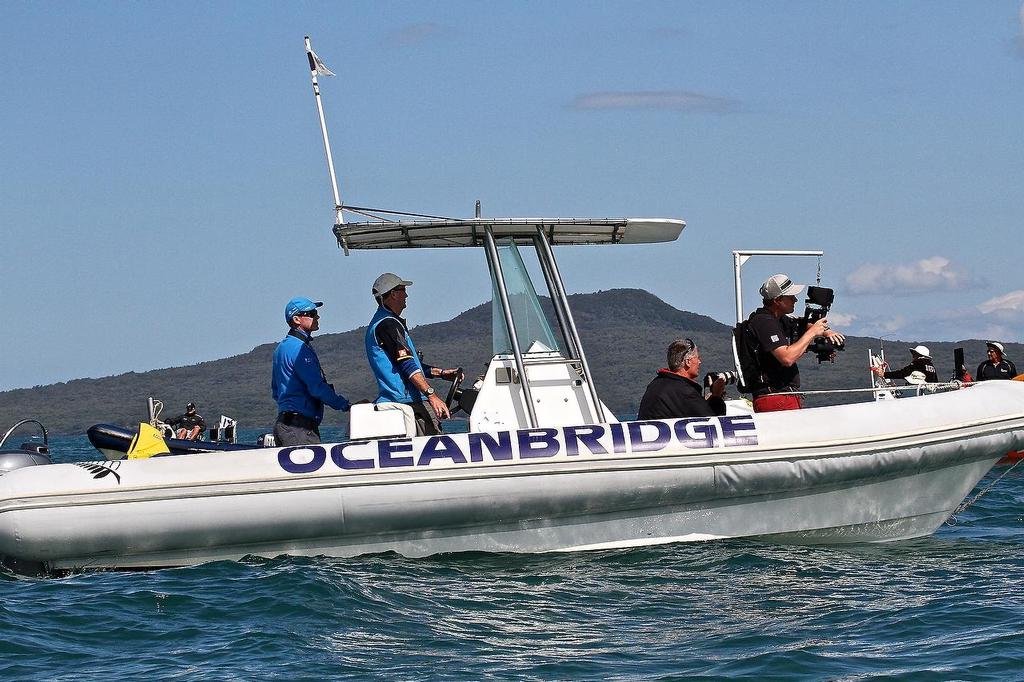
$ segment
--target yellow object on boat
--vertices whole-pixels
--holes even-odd
[[[127,455],[127,459],[140,459],[147,458],[161,454],[168,454],[170,451],[160,432],[154,427],[146,423],[140,423],[138,432],[133,438],[128,450]]]

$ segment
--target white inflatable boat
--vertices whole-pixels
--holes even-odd
[[[570,310],[552,247],[565,244],[603,247],[673,242],[685,227],[683,221],[663,219],[486,219],[437,219],[345,224],[335,186],[336,236],[344,250],[459,247],[484,250],[494,293],[493,356],[470,404],[469,433],[418,438],[401,405],[358,405],[350,411],[350,442],[124,460],[23,466],[0,476],[0,559],[19,572],[174,566],[254,555],[351,555],[391,551],[410,556],[463,551],[528,552],[571,551],[738,537],[817,543],[886,542],[932,534],[1003,454],[1024,448],[1024,382],[989,382],[962,390],[916,398],[755,415],[740,410],[722,417],[619,423],[602,403]],[[519,251],[532,245],[554,308],[555,324],[549,325]],[[316,96],[316,60],[309,51]]]
[[[579,550],[734,537],[824,543],[892,541],[932,534],[1002,455],[1024,446],[1024,382],[988,382],[962,390],[908,399],[764,414],[617,423],[598,398],[550,247],[559,243],[623,244],[668,241],[679,235],[684,223],[670,220],[478,220],[338,225],[334,231],[346,249],[483,245],[495,288],[495,351],[472,407],[469,433],[412,438],[402,410],[386,405],[357,405],[350,414],[354,441],[321,445],[28,467],[0,476],[0,555],[19,571],[172,566],[253,555],[347,555],[391,551],[411,556],[460,551],[538,552]],[[556,308],[560,336],[545,320],[516,243],[534,244]]]

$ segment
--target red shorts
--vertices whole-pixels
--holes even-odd
[[[792,393],[778,393],[776,394],[769,394],[758,397],[753,400],[754,413],[794,410],[802,409],[802,400],[800,396]]]

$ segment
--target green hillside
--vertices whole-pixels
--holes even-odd
[[[223,413],[236,418],[243,428],[269,428],[277,412],[270,395],[271,358],[276,342],[259,345],[249,353],[195,365],[93,379],[81,379],[45,386],[0,392],[0,429],[24,417],[36,417],[55,433],[81,433],[94,423],[132,424],[146,418],[146,397],[153,396],[166,403],[164,417],[180,413],[185,403],[193,400],[210,423]],[[647,382],[665,362],[665,348],[674,337],[691,337],[701,346],[703,371],[733,369],[729,328],[706,316],[678,310],[647,292],[628,288],[570,296],[573,312],[602,399],[619,415],[634,415]],[[491,311],[489,302],[470,309],[450,321],[414,327],[414,339],[428,361],[438,366],[463,366],[470,377],[482,373],[491,356]],[[352,401],[376,396],[363,347],[364,327],[343,333],[318,336],[314,341],[329,380]],[[868,386],[867,348],[878,348],[878,340],[852,336],[835,364],[818,365],[810,355],[801,360],[801,372],[805,389]],[[984,357],[983,341],[952,343],[923,341],[931,348],[941,379],[952,376],[954,347],[961,345],[966,348],[968,368],[972,371]],[[906,349],[922,340],[886,341],[887,356],[895,367],[910,359]],[[338,424],[348,418],[328,409],[327,424]],[[1020,357],[1020,344],[1007,344],[1009,357]]]

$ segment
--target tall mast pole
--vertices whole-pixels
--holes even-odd
[[[340,225],[344,224],[342,207],[325,118],[318,82],[318,74],[329,75],[334,75],[319,59],[316,54],[312,51],[310,39],[307,35],[304,41],[311,73],[312,86],[317,107],[322,135],[334,198],[336,215],[335,224]]]

